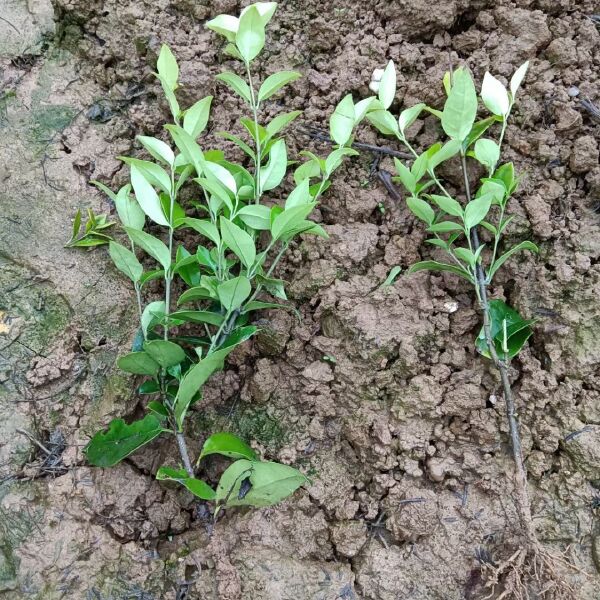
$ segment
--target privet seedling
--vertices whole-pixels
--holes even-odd
[[[287,300],[283,281],[274,277],[274,270],[292,241],[302,233],[328,237],[322,226],[308,219],[344,157],[357,153],[346,146],[357,121],[339,123],[339,108],[331,119],[338,146],[324,159],[303,151],[307,160],[294,170],[294,188],[281,205],[273,201],[283,193],[279,190],[288,170],[287,146],[281,133],[301,112],[282,113],[268,123],[260,123],[261,105],[301,74],[287,71],[272,74],[257,87],[251,66],[265,45],[265,28],[278,5],[259,2],[244,9],[239,17],[220,15],[205,25],[226,39],[225,53],[239,61],[244,77],[229,71],[216,76],[247,104],[250,113],[239,120],[249,142],[227,131],[218,135],[236,144],[248,157],[249,167],[229,161],[221,150],[202,149],[197,140],[207,127],[212,97],[204,98],[182,111],[176,96],[180,69],[170,49],[163,45],[157,64],[157,76],[170,108],[173,122],[164,126],[175,146],[152,136],[136,137],[154,161],[122,156],[130,171],[131,182],[115,193],[98,184],[112,199],[128,239],[128,246],[112,241],[108,251],[117,268],[134,283],[140,326],[132,351],[117,359],[121,370],[144,377],[138,392],[150,397],[145,418],[128,424],[119,418],[111,422],[107,431],[96,433],[85,450],[90,463],[104,467],[114,465],[142,446],[164,434],[173,435],[177,440],[182,466],[162,466],[156,478],[179,482],[196,496],[222,507],[241,505],[266,506],[286,498],[307,480],[299,471],[287,465],[261,461],[247,444],[227,431],[210,435],[194,465],[183,434],[190,407],[201,399],[203,385],[217,371],[221,370],[228,355],[258,331],[251,321],[255,311],[284,306],[273,299]],[[216,490],[195,476],[199,461],[215,452],[234,460],[222,475]],[[144,304],[144,285],[157,278],[163,281],[164,297]],[[184,185],[195,189],[200,200],[183,207],[178,198]],[[199,245],[189,249],[177,240],[184,230],[198,235]],[[146,270],[137,256],[142,250],[156,266]],[[174,281],[185,289],[177,298],[174,293]]]
[[[519,185],[511,162],[501,163],[502,144],[516,95],[528,69],[528,62],[518,68],[510,80],[509,90],[490,73],[485,73],[480,96],[483,104],[490,114],[484,118],[478,118],[479,101],[471,75],[464,67],[445,74],[443,83],[447,96],[442,112],[420,103],[402,111],[397,119],[389,112],[396,90],[396,71],[391,60],[383,72],[376,73],[371,86],[379,96],[362,101],[368,104],[366,117],[382,134],[395,136],[414,157],[410,165],[395,159],[397,179],[407,191],[407,204],[412,213],[423,222],[430,236],[427,243],[440,250],[445,259],[423,261],[412,266],[411,272],[424,270],[449,272],[469,282],[473,287],[483,318],[483,326],[475,341],[478,352],[491,359],[499,372],[503,388],[515,467],[515,485],[516,503],[526,544],[503,568],[511,568],[515,574],[513,590],[519,598],[526,588],[521,575],[525,570],[539,582],[545,578],[561,589],[569,588],[556,574],[553,565],[555,561],[538,542],[532,520],[516,412],[509,377],[509,361],[517,355],[532,333],[530,320],[526,320],[502,300],[488,298],[488,289],[496,273],[511,257],[523,250],[537,252],[537,248],[530,240],[511,245],[507,244],[504,235],[513,217],[509,212],[507,204]],[[407,130],[424,111],[439,119],[445,138],[419,154],[407,138]],[[459,157],[464,185],[461,196],[449,193],[437,173],[437,167],[455,157]],[[468,168],[471,161],[477,161],[487,172],[475,190],[471,190]],[[486,231],[486,243],[481,243],[479,233]]]

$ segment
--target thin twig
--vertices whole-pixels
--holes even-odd
[[[487,291],[486,277],[482,266],[479,261],[476,266],[476,280],[479,303],[483,314],[485,339],[492,360],[500,375],[506,407],[506,416],[508,420],[512,451],[515,468],[515,478],[517,502],[517,507],[522,525],[525,529],[528,542],[534,542],[536,538],[533,529],[529,498],[527,492],[527,478],[523,460],[520,434],[516,417],[515,405],[510,382],[507,362],[498,356],[491,330],[490,312]],[[471,201],[471,196],[466,156],[462,154],[462,166],[467,204]],[[480,246],[477,228],[473,227],[471,231],[471,237],[472,251],[476,253]]]
[[[404,152],[394,150],[388,147],[375,145],[359,142],[354,142],[350,145],[355,149],[364,150],[377,154],[382,154],[404,159],[413,158],[411,154]],[[309,126],[301,127],[300,131],[311,138],[331,144],[335,143],[327,133],[317,128]]]

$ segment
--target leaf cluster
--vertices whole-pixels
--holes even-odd
[[[253,312],[286,306],[285,283],[274,276],[274,269],[292,241],[302,234],[328,237],[324,229],[309,218],[344,157],[357,153],[347,146],[353,129],[346,126],[337,146],[324,158],[303,151],[304,162],[293,168],[294,187],[281,204],[275,200],[291,166],[283,130],[299,116],[299,110],[280,114],[267,123],[260,123],[260,106],[301,75],[287,71],[272,74],[256,87],[250,67],[265,45],[265,28],[276,8],[276,3],[260,2],[245,8],[238,17],[220,15],[205,25],[227,39],[226,53],[242,61],[243,73],[223,72],[216,78],[234,91],[247,104],[248,114],[240,119],[241,134],[221,131],[219,136],[236,144],[247,156],[246,162],[234,163],[219,149],[205,148],[199,140],[209,122],[212,97],[203,98],[187,109],[182,109],[177,98],[179,69],[175,56],[165,44],[159,52],[156,75],[170,108],[172,122],[165,125],[165,138],[138,135],[137,139],[150,158],[120,157],[130,170],[130,182],[115,193],[100,185],[114,202],[128,242],[109,241],[109,253],[116,267],[132,282],[138,299],[140,329],[131,352],[119,357],[118,366],[124,371],[143,377],[138,393],[150,395],[146,417],[127,425],[121,420],[112,421],[107,431],[95,434],[87,448],[88,461],[101,467],[116,464],[130,453],[166,432],[182,437],[189,409],[200,400],[203,386],[214,373],[222,369],[228,355],[258,331],[251,322]],[[215,451],[236,460],[225,472],[216,490],[196,478],[182,454],[185,469],[160,468],[157,478],[177,481],[197,496],[224,505],[252,504],[259,507],[281,500],[305,481],[304,476],[290,467],[259,461],[252,450],[232,434],[218,433],[209,438],[199,459]],[[158,279],[164,282],[164,297],[143,304],[145,283]],[[180,202],[180,192],[185,185],[197,198],[187,206]],[[191,248],[179,241],[184,235],[193,236],[195,243]],[[333,128],[342,109],[339,105],[331,119]],[[184,290],[175,298],[173,282]]]
[[[519,185],[511,162],[500,164],[501,148],[509,115],[513,107],[516,95],[528,69],[528,62],[518,68],[511,79],[509,89],[489,73],[485,74],[480,95],[482,103],[491,115],[479,118],[479,101],[472,77],[466,69],[460,68],[445,76],[443,82],[447,97],[441,111],[421,103],[401,111],[397,120],[389,110],[396,93],[396,76],[394,64],[390,60],[378,85],[378,96],[361,101],[367,106],[366,118],[381,133],[396,137],[414,155],[411,164],[395,159],[396,179],[407,191],[406,203],[411,212],[424,223],[431,237],[425,242],[444,251],[448,260],[426,260],[412,266],[410,272],[425,270],[450,272],[470,282],[480,297],[479,278],[483,278],[483,285],[489,285],[498,269],[512,256],[523,250],[538,252],[536,245],[526,240],[507,247],[501,252],[503,237],[513,217],[507,214],[507,204]],[[424,112],[439,120],[441,131],[447,136],[419,154],[407,138],[407,130]],[[465,177],[465,201],[449,193],[437,174],[439,166],[456,157],[461,160]],[[502,339],[501,356],[514,356],[529,336],[524,334],[529,322],[519,329],[520,336],[511,335],[511,327],[518,327],[513,314],[505,313],[509,339]],[[467,160],[475,160],[485,168],[487,174],[472,194],[467,175]],[[490,233],[490,244],[479,244],[474,234],[480,226]],[[488,133],[495,124],[501,129],[498,139],[494,140]],[[500,318],[499,304],[495,304],[490,317]],[[518,338],[520,346],[514,346]],[[478,348],[482,348],[478,337]]]

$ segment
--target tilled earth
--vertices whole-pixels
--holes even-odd
[[[211,535],[207,510],[180,490],[160,485],[152,476],[159,464],[176,462],[176,449],[166,441],[156,444],[109,471],[86,467],[81,450],[91,433],[114,417],[141,414],[133,382],[115,370],[114,360],[131,342],[136,325],[131,292],[100,249],[90,253],[63,249],[77,207],[110,214],[111,204],[87,182],[95,178],[117,188],[128,176],[116,156],[141,151],[133,141],[137,133],[160,135],[168,112],[151,72],[161,43],[168,42],[181,64],[181,105],[214,94],[214,109],[206,144],[240,156],[214,134],[224,129],[239,131],[240,102],[213,79],[216,72],[237,67],[222,55],[220,42],[202,24],[217,13],[238,13],[238,1],[4,0],[0,28],[0,565],[0,597],[8,599],[397,600],[460,600],[502,593],[484,588],[488,573],[515,551],[518,526],[511,490],[512,467],[499,382],[490,365],[472,350],[481,323],[470,287],[447,275],[401,275],[393,287],[379,288],[392,266],[406,267],[428,254],[422,229],[401,202],[389,196],[377,173],[393,170],[389,158],[364,152],[340,170],[318,213],[331,240],[307,239],[296,245],[278,273],[290,282],[289,297],[303,315],[265,312],[260,336],[232,356],[225,372],[214,378],[191,420],[190,443],[196,450],[209,432],[226,427],[252,440],[264,456],[301,467],[313,482],[287,502],[271,509],[228,512]],[[600,169],[598,160],[600,35],[596,4],[587,0],[447,0],[345,1],[283,0],[270,26],[260,76],[291,67],[304,73],[283,98],[266,103],[264,120],[287,108],[305,111],[288,135],[291,156],[308,147],[324,150],[304,134],[304,127],[326,127],[328,115],[345,92],[366,98],[371,72],[393,58],[400,72],[394,112],[421,101],[440,107],[444,100],[440,80],[450,64],[466,64],[480,82],[486,69],[506,80],[525,59],[532,64],[506,136],[506,155],[523,175],[520,190],[510,208],[517,215],[509,231],[512,240],[533,239],[542,251],[505,265],[492,292],[538,323],[528,346],[512,367],[537,532],[546,546],[578,567],[566,574],[582,600],[598,598],[600,561],[600,302]],[[410,131],[415,147],[424,148],[437,138],[434,119],[425,119]],[[394,145],[364,126],[356,138],[374,145]],[[450,187],[461,185],[451,169],[443,173]],[[216,479],[222,465],[214,461],[205,476]]]

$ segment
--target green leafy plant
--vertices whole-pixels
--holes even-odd
[[[86,247],[88,248],[108,244],[113,238],[103,231],[111,227],[116,223],[108,221],[108,215],[95,215],[91,209],[87,210],[88,217],[82,232],[81,228],[82,224],[82,214],[80,209],[78,209],[73,220],[71,238],[65,245],[65,247]]]
[[[117,268],[133,282],[141,326],[131,351],[117,359],[120,369],[144,378],[138,393],[150,395],[145,418],[128,424],[120,419],[112,421],[106,431],[96,433],[86,448],[88,462],[103,467],[114,465],[142,446],[166,433],[176,437],[182,465],[176,467],[162,466],[156,478],[178,482],[199,498],[215,501],[217,508],[242,505],[263,506],[272,504],[288,496],[307,480],[293,467],[261,460],[245,442],[228,432],[215,433],[208,438],[194,466],[183,433],[190,408],[200,400],[204,383],[221,368],[230,353],[255,334],[258,328],[250,323],[254,312],[284,306],[275,299],[286,300],[285,285],[273,272],[292,241],[302,233],[328,237],[324,229],[309,218],[343,158],[357,153],[348,146],[356,119],[341,122],[345,98],[330,120],[338,144],[325,159],[304,151],[307,160],[294,169],[294,187],[281,206],[276,200],[289,167],[286,142],[280,134],[301,112],[297,111],[280,114],[266,124],[260,124],[260,106],[301,74],[287,71],[272,74],[257,87],[251,65],[265,45],[265,28],[276,9],[276,3],[257,3],[245,8],[238,17],[220,15],[205,25],[226,38],[225,52],[240,61],[244,75],[224,71],[216,78],[232,89],[249,107],[249,116],[239,119],[249,142],[227,131],[218,135],[236,144],[248,157],[249,166],[229,161],[220,150],[202,149],[197,140],[208,124],[212,97],[203,98],[184,111],[177,101],[179,69],[171,50],[163,45],[158,59],[156,76],[163,89],[174,122],[164,126],[175,146],[155,137],[137,136],[141,145],[154,160],[120,157],[129,166],[131,182],[115,193],[98,183],[112,199],[129,240],[128,247],[111,240],[108,251]],[[234,461],[223,473],[216,490],[195,476],[199,461],[216,452]],[[148,281],[158,279],[164,282],[164,297],[144,304],[142,290]],[[194,189],[201,199],[183,207],[179,199],[183,186]],[[178,241],[181,232],[197,234],[202,243],[189,250]],[[142,250],[155,265],[148,271],[137,256]],[[165,232],[156,236],[147,229],[148,219],[152,230]],[[184,290],[175,298],[175,283]]]
[[[503,389],[515,468],[515,487],[516,503],[527,546],[525,552],[517,557],[521,566],[530,550],[535,558],[530,571],[537,576],[544,571],[552,573],[551,560],[537,541],[532,519],[515,405],[509,377],[509,361],[517,355],[532,333],[532,320],[526,320],[502,300],[488,298],[488,288],[499,268],[517,253],[525,250],[537,253],[537,246],[530,241],[522,241],[512,246],[506,244],[505,234],[513,216],[508,214],[509,200],[518,187],[518,180],[511,162],[501,164],[500,157],[508,120],[514,105],[516,95],[528,69],[528,62],[518,68],[510,80],[509,89],[489,73],[485,73],[480,96],[483,104],[490,114],[484,118],[478,118],[479,104],[474,83],[468,71],[462,68],[446,73],[443,82],[447,97],[442,110],[437,110],[422,103],[402,110],[396,120],[389,110],[396,93],[396,73],[392,61],[370,86],[379,96],[363,101],[369,105],[366,117],[382,134],[394,136],[405,146],[413,157],[409,165],[395,159],[397,178],[407,192],[406,200],[408,208],[422,222],[431,236],[426,242],[441,251],[447,260],[426,260],[413,265],[409,272],[426,270],[449,272],[469,282],[473,287],[483,318],[483,326],[475,342],[478,351],[493,362],[499,373]],[[407,139],[407,129],[424,113],[438,118],[445,138],[419,153]],[[438,166],[456,157],[464,185],[461,194],[451,194],[438,175]],[[471,160],[479,163],[486,172],[475,190],[471,189],[469,167]],[[499,130],[497,137],[489,136],[495,125]],[[483,231],[486,238],[483,244],[480,235]]]

